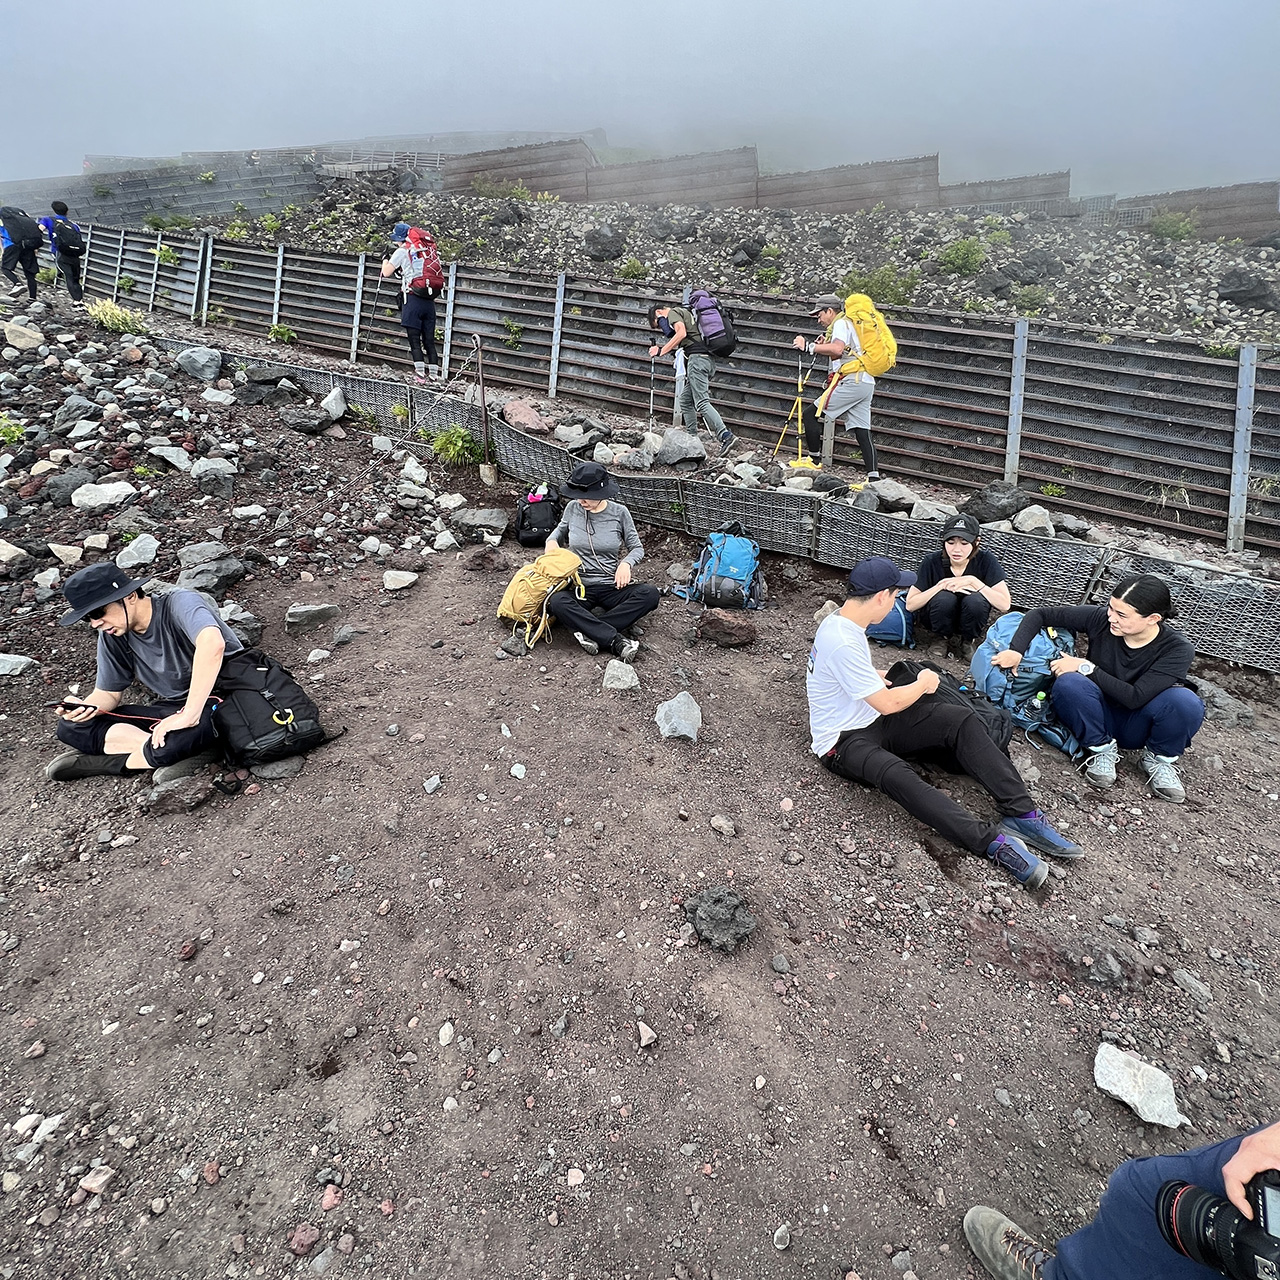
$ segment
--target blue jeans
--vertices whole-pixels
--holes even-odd
[[[1112,1174],[1093,1222],[1058,1242],[1057,1258],[1044,1269],[1045,1280],[1187,1280],[1210,1280],[1221,1273],[1178,1254],[1163,1240],[1153,1209],[1160,1184],[1176,1178],[1224,1196],[1223,1166],[1235,1153],[1243,1137],[1236,1138],[1176,1155],[1153,1157],[1127,1161]]]
[[[1057,677],[1052,686],[1053,707],[1059,718],[1085,747],[1097,746],[1114,739],[1122,751],[1148,747],[1154,754],[1175,758],[1181,756],[1204,721],[1205,705],[1189,688],[1178,686],[1164,691],[1139,708],[1129,711],[1107,697],[1092,679],[1075,672]]]

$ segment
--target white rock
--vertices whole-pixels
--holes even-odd
[[[50,568],[33,575],[33,581],[37,587],[51,589],[56,586],[60,579],[60,571],[56,568]]]
[[[371,440],[371,448],[375,453],[390,454],[396,445],[390,437],[383,435],[374,435]]]
[[[658,1039],[658,1035],[649,1025],[642,1021],[637,1021],[637,1029],[640,1048],[648,1047],[656,1043]]]
[[[322,661],[331,656],[331,651],[324,649],[317,648],[310,651],[307,660],[308,663],[317,663]]]
[[[168,463],[180,472],[187,472],[191,470],[192,464],[192,458],[185,449],[167,445],[148,448],[148,455],[156,457]]]
[[[404,590],[413,586],[419,579],[419,575],[413,572],[394,570],[386,570],[383,576],[383,585],[384,589],[391,592]]]
[[[467,500],[462,494],[441,494],[436,500],[436,506],[442,510],[453,511],[467,505]]]
[[[526,774],[526,767],[521,763],[517,762],[511,766],[510,775],[518,780],[522,780]]]
[[[83,556],[83,551],[81,547],[50,543],[48,548],[63,565],[70,565],[79,563]]]
[[[321,400],[320,407],[328,413],[332,421],[338,421],[347,411],[347,404],[342,387],[335,387]]]
[[[1049,512],[1042,506],[1034,504],[1018,512],[1013,518],[1013,527],[1019,532],[1051,537],[1056,533]]]
[[[0,538],[0,564],[10,564],[26,558],[28,553]]]
[[[235,404],[235,397],[233,393],[215,388],[207,388],[201,394],[201,399],[210,403],[228,406]]]
[[[663,738],[684,738],[695,741],[702,722],[701,712],[696,700],[686,691],[682,691],[673,698],[660,704],[656,710],[655,719]]]
[[[455,1037],[455,1028],[451,1021],[447,1021],[439,1028],[438,1037],[441,1047],[446,1047],[452,1043]]]
[[[246,506],[233,508],[232,512],[232,516],[237,519],[244,520],[249,520],[258,518],[266,514],[266,508],[256,504],[252,504]]]
[[[576,1187],[582,1185],[585,1180],[585,1175],[583,1171],[575,1167],[568,1170],[566,1174],[566,1182],[569,1187]]]
[[[36,660],[28,656],[0,653],[0,676],[15,676],[20,675],[32,667],[36,666]]]
[[[92,533],[83,538],[83,544],[85,549],[89,549],[101,551],[108,548],[110,540],[110,535],[105,533]]]
[[[433,548],[437,551],[446,551],[456,548],[460,545],[452,532],[448,530],[444,530],[437,535],[433,542]]]
[[[1127,1105],[1145,1122],[1174,1128],[1191,1122],[1178,1110],[1173,1081],[1164,1071],[1125,1052],[1110,1043],[1099,1044],[1094,1063],[1094,1080],[1099,1089]]]
[[[160,542],[150,533],[142,533],[125,545],[115,558],[116,566],[127,571],[153,563],[160,548]]]
[[[92,483],[80,486],[71,494],[71,502],[74,507],[95,514],[123,504],[136,495],[139,491],[127,481],[117,481],[106,484]]]
[[[602,685],[605,690],[623,691],[636,690],[640,688],[640,682],[638,674],[632,666],[617,659],[612,659],[606,664]]]
[[[33,464],[30,469],[30,475],[34,478],[48,473],[57,471],[59,468],[59,463],[49,459],[40,459]]]
[[[406,456],[401,475],[407,480],[416,485],[425,486],[429,480],[429,474],[421,462],[411,454]]]

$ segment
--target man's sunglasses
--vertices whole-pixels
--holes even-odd
[[[103,606],[91,611],[85,615],[85,620],[92,622],[99,620],[105,616],[108,606]]]

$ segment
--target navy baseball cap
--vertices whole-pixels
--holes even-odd
[[[406,240],[411,229],[409,224],[405,222],[398,222],[394,227],[391,234],[392,241],[397,242],[402,242]]]
[[[849,572],[848,585],[850,593],[857,596],[872,595],[889,588],[906,588],[914,585],[918,581],[915,573],[900,570],[891,559],[881,556],[871,556],[857,563]]]

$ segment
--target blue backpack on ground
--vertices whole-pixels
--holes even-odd
[[[916,646],[914,636],[914,614],[906,608],[906,592],[901,592],[896,596],[893,607],[883,620],[865,629],[868,640],[913,650]]]
[[[748,537],[742,525],[735,520],[708,535],[705,547],[693,569],[689,586],[673,588],[673,593],[709,608],[740,608],[755,609],[763,607],[764,586],[759,569],[759,545]]]
[[[992,702],[1009,710],[1015,725],[1034,746],[1033,736],[1073,757],[1079,754],[1081,746],[1054,714],[1050,693],[1054,677],[1049,664],[1060,656],[1075,654],[1074,636],[1070,633],[1048,626],[1037,633],[1028,646],[1015,677],[993,663],[998,653],[1008,649],[1024,615],[1018,612],[1003,614],[991,625],[983,642],[974,652],[970,667],[971,684]]]

